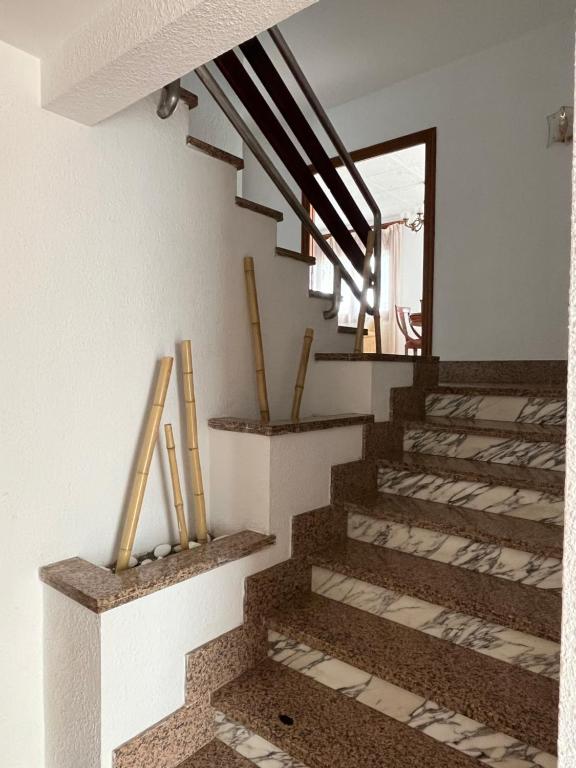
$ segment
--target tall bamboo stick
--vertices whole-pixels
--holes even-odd
[[[133,547],[151,462],[157,440],[159,427],[171,373],[173,361],[173,357],[164,357],[161,361],[160,367],[156,381],[152,404],[149,410],[145,430],[140,443],[135,474],[133,481],[117,556],[116,571],[120,572],[128,567]]]
[[[299,367],[294,392],[291,417],[293,421],[299,421],[301,403],[309,359],[310,351],[314,336],[314,330],[311,328],[307,328],[304,336]]]
[[[170,469],[174,505],[178,524],[180,543],[182,549],[189,549],[188,530],[184,510],[184,506],[182,494],[173,433],[171,424],[164,424],[166,446]]]
[[[374,247],[374,231],[370,230],[367,240],[367,246],[363,268],[363,284],[355,340],[354,353],[361,353],[363,348],[363,339],[367,302],[367,296],[370,285],[371,267],[370,263]]]
[[[254,353],[258,395],[260,414],[262,423],[266,423],[270,421],[263,348],[262,341],[258,300],[255,279],[254,262],[252,257],[244,257],[244,266],[245,278]]]
[[[198,439],[198,434],[191,347],[190,340],[182,341],[181,348],[182,371],[187,433],[187,444],[195,507],[195,524],[196,536],[199,543],[204,543],[208,541],[208,537],[206,521],[206,511]]]

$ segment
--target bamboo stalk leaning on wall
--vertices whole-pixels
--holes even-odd
[[[173,362],[173,357],[164,357],[161,361],[153,396],[152,404],[149,410],[145,430],[141,438],[136,467],[136,473],[133,480],[116,561],[116,572],[124,571],[128,566],[131,556],[143,501],[151,462],[158,436],[159,428],[171,374]]]
[[[173,495],[173,499],[178,525],[180,544],[182,549],[189,549],[189,541],[188,532],[184,509],[184,504],[181,490],[181,486],[177,461],[172,425],[170,424],[164,424],[166,446],[170,470]]]
[[[264,358],[258,301],[255,278],[254,261],[252,257],[244,257],[244,270],[250,322],[252,335],[260,415],[262,423],[269,423],[270,417],[267,390]]]
[[[182,376],[185,406],[185,412],[187,435],[187,446],[194,499],[195,511],[195,527],[197,542],[206,543],[208,538],[205,501],[199,449],[196,407],[194,387],[191,345],[190,340],[186,340],[181,343]]]
[[[295,385],[291,415],[292,421],[299,421],[300,415],[300,410],[304,387],[311,347],[313,342],[314,332],[313,328],[307,328],[304,335],[298,372]]]
[[[367,300],[368,291],[370,286],[371,268],[370,264],[374,248],[374,231],[370,230],[367,240],[367,246],[363,268],[363,284],[355,340],[354,353],[361,353],[363,349],[363,336],[368,298]]]

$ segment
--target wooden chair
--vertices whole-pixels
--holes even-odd
[[[416,336],[416,337],[411,336],[408,329],[408,325],[410,314],[410,307],[401,306],[395,305],[395,315],[398,326],[405,340],[405,354],[409,355],[409,350],[413,350],[415,357],[422,348],[422,339]]]

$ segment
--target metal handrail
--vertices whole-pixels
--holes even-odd
[[[255,156],[294,212],[317,244],[341,275],[350,288],[355,297],[360,300],[361,292],[352,276],[344,266],[315,223],[266,152],[238,111],[209,70],[205,64],[195,70],[198,77],[235,128],[250,150]],[[368,312],[372,314],[374,310],[369,308]]]
[[[375,236],[374,252],[376,267],[374,278],[374,302],[373,313],[375,317],[375,326],[379,313],[381,279],[382,219],[381,212],[374,198],[327,114],[315,93],[278,27],[274,26],[268,30],[270,35],[288,68],[298,84],[307,100],[334,146],[340,158],[354,180],[373,213]],[[381,343],[378,324],[376,336],[377,352],[381,354]]]

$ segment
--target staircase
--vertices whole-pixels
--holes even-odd
[[[359,462],[349,468],[351,493],[342,492],[342,484],[334,483],[333,514],[335,527],[343,514],[347,519],[347,538],[304,555],[311,589],[263,616],[268,639],[268,658],[213,694],[215,740],[183,764],[181,768],[207,766],[331,768],[496,766],[504,768],[551,768],[556,765],[563,515],[565,392],[561,386],[441,385],[425,391],[425,418],[403,424],[403,453]]]

